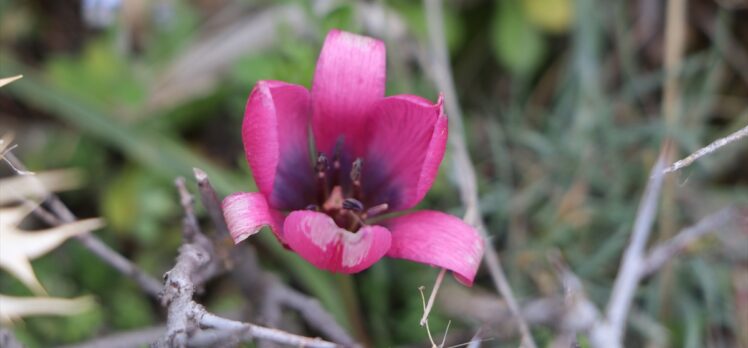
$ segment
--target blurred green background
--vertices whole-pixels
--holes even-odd
[[[322,40],[329,29],[338,28],[381,38],[388,46],[387,94],[410,93],[436,100],[439,92],[426,68],[431,61],[424,8],[420,1],[281,1],[169,0],[93,1],[0,0],[0,77],[22,74],[26,77],[0,90],[0,132],[13,132],[19,157],[33,170],[75,167],[86,173],[84,188],[61,195],[77,216],[106,218],[107,227],[95,233],[118,251],[157,278],[172,266],[181,238],[181,211],[173,183],[175,176],[191,177],[191,167],[204,168],[221,195],[255,189],[241,147],[240,126],[247,95],[258,79],[276,79],[309,86]],[[483,214],[519,301],[563,294],[545,255],[558,249],[584,282],[591,298],[600,306],[606,302],[648,173],[665,135],[673,136],[682,156],[748,124],[748,1],[688,0],[686,46],[680,78],[679,121],[666,132],[662,106],[665,1],[591,0],[454,0],[445,2],[446,39],[465,121],[471,155],[478,171]],[[626,342],[629,346],[748,347],[748,262],[745,251],[729,252],[717,238],[707,238],[693,247],[662,276],[646,279],[636,295]],[[429,346],[425,330],[417,325],[422,312],[418,286],[432,284],[438,270],[418,264],[387,259],[353,278],[356,298],[342,302],[338,277],[315,270],[278,246],[268,231],[249,241],[258,247],[262,264],[295,287],[319,299],[347,327],[367,335],[358,338],[375,346]],[[32,263],[49,294],[64,297],[93,294],[99,303],[94,310],[72,317],[30,317],[12,329],[30,348],[73,343],[112,333],[157,325],[165,320],[163,309],[128,279],[110,268],[74,241]],[[676,192],[661,218],[681,228],[729,203],[748,202],[748,142],[743,140],[677,174]],[[518,337],[448,303],[455,299],[442,295],[432,315],[432,331],[441,334],[452,319],[448,342],[464,343],[480,328],[488,346],[517,347]],[[213,282],[197,300],[218,313],[241,307],[245,321],[258,319],[229,277]],[[448,154],[435,185],[421,206],[462,214]],[[0,271],[0,294],[31,295],[20,282]],[[482,269],[473,288],[458,294],[468,297],[494,293],[489,277]],[[532,326],[539,345],[547,346],[554,335],[552,324]],[[283,327],[301,334],[316,335],[289,312]],[[458,286],[450,277],[447,286]]]

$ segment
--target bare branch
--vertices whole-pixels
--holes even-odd
[[[297,311],[309,325],[317,330],[332,340],[346,346],[359,346],[354,340],[335,320],[333,316],[324,309],[318,300],[307,296],[287,286],[276,278],[270,290],[277,298],[280,304]]]
[[[637,287],[641,279],[641,269],[643,265],[643,255],[657,212],[658,199],[660,195],[664,177],[660,175],[651,175],[638,209],[630,241],[624,253],[621,265],[614,283],[612,293],[607,306],[605,320],[597,323],[593,329],[590,336],[593,346],[616,348],[621,346],[621,341],[627,315]],[[650,173],[660,173],[664,165],[664,155],[668,150],[664,148]]]
[[[10,329],[0,327],[0,347],[13,348],[23,348],[23,345],[17,339],[13,333]]]
[[[486,244],[484,261],[487,265],[491,276],[497,289],[506,301],[517,322],[522,337],[523,347],[532,348],[536,347],[528,326],[524,319],[504,273],[497,253],[491,246],[480,212],[475,170],[468,153],[464,133],[463,119],[453,81],[445,39],[442,11],[442,4],[440,0],[424,0],[429,36],[433,51],[432,71],[439,89],[443,91],[445,95],[451,130],[450,139],[453,155],[454,167],[457,172],[458,183],[461,195],[461,199],[466,208],[465,221],[477,228]]]
[[[161,286],[160,282],[143,271],[135,265],[108,246],[91,232],[73,237],[102,260],[107,263],[121,273],[133,279],[141,288],[144,291],[156,299],[161,291]],[[57,217],[51,220],[51,215],[42,213],[37,215],[47,223],[54,226],[64,223],[69,223],[78,220],[72,213],[59,199],[56,195],[47,191],[47,200],[50,210]],[[27,169],[19,159],[11,152],[6,152],[4,159],[13,165],[11,166],[23,172],[28,172]]]
[[[664,169],[661,173],[662,175],[677,171],[685,167],[690,165],[701,157],[711,154],[722,147],[747,136],[748,136],[748,125],[743,128],[725,137],[719,139],[700,149],[688,156],[676,162]]]
[[[675,236],[671,239],[662,243],[653,249],[644,260],[641,272],[641,277],[646,277],[657,271],[689,245],[705,235],[713,231],[730,223],[735,223],[740,224],[742,219],[742,226],[748,226],[748,210],[732,207],[728,207],[705,217],[696,224],[682,230]]]
[[[201,201],[215,227],[217,230],[219,235],[227,237],[230,236],[228,228],[224,219],[222,209],[216,193],[210,182],[206,173],[202,170],[198,168],[193,168],[194,175],[197,181],[198,187],[200,193]]]
[[[566,338],[575,338],[578,332],[588,330],[595,322],[599,320],[600,314],[598,309],[592,301],[588,298],[581,279],[572,271],[563,259],[559,252],[549,254],[549,259],[556,269],[557,276],[564,288],[564,311],[560,320],[561,342]]]
[[[335,343],[329,342],[316,338],[311,338],[292,334],[279,330],[246,323],[239,322],[222,318],[207,312],[201,316],[200,323],[202,327],[231,332],[241,336],[245,340],[249,340],[253,338],[262,339],[291,346],[302,347],[311,347],[328,348],[339,347]]]
[[[147,328],[118,333],[107,336],[101,337],[85,342],[78,344],[60,347],[61,348],[99,348],[103,347],[110,348],[122,348],[139,347],[150,344],[163,335],[166,329],[165,325]]]

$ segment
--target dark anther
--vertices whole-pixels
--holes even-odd
[[[364,207],[363,202],[362,204],[359,200],[352,198],[347,198],[343,201],[342,206],[343,208],[349,210],[357,212],[359,212],[363,211]]]
[[[327,158],[324,153],[319,153],[316,164],[315,168],[318,174],[322,175],[326,172],[329,167],[329,162]]]
[[[363,159],[357,158],[353,163],[351,168],[350,177],[352,185],[352,193],[354,198],[361,199],[362,197],[361,179],[362,173]]]
[[[323,153],[319,153],[315,167],[317,174],[317,200],[319,205],[323,205],[328,197],[328,188],[327,171],[329,167],[329,162],[327,158]]]
[[[310,204],[305,207],[306,210],[317,211],[319,211],[319,206],[315,204]]]
[[[358,158],[353,162],[351,171],[350,176],[351,181],[355,183],[359,182],[360,184],[363,161],[361,158]]]

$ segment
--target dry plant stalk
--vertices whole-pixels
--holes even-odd
[[[477,228],[486,244],[484,260],[496,288],[501,295],[506,301],[518,325],[522,338],[522,346],[526,348],[535,348],[536,345],[507,280],[497,253],[490,244],[486,229],[480,213],[480,209],[475,170],[469,155],[464,137],[464,130],[462,114],[459,105],[457,93],[453,81],[445,39],[442,11],[442,3],[438,0],[424,0],[427,20],[427,26],[434,58],[427,70],[432,72],[439,88],[444,92],[446,101],[445,105],[448,111],[450,125],[452,129],[449,140],[452,148],[454,165],[456,171],[461,199],[466,210],[464,220]]]

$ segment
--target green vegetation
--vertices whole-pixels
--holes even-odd
[[[748,124],[748,82],[744,62],[734,58],[748,49],[746,10],[726,8],[713,1],[690,2],[687,47],[679,77],[681,93],[678,123],[667,129],[662,113],[664,15],[651,19],[641,17],[643,2],[575,0],[523,1],[448,1],[445,8],[446,34],[472,158],[478,171],[483,214],[514,291],[520,301],[563,293],[546,255],[560,250],[597,305],[606,303],[647,177],[665,135],[674,138],[681,157]],[[419,94],[436,101],[438,92],[423,65],[429,60],[425,14],[419,1],[339,2],[328,10],[304,1],[215,3],[160,1],[167,9],[144,6],[140,16],[131,19],[121,8],[115,23],[103,29],[86,28],[78,10],[36,1],[0,1],[0,78],[21,73],[26,77],[0,90],[0,132],[14,132],[18,155],[33,170],[74,167],[86,173],[84,188],[60,196],[81,217],[101,216],[109,223],[95,234],[157,279],[172,266],[181,238],[181,211],[173,183],[175,176],[191,178],[193,166],[205,170],[220,194],[255,190],[241,145],[240,126],[246,97],[257,80],[270,79],[310,85],[317,55],[326,31],[333,27],[380,37],[388,44],[388,94]],[[748,255],[713,236],[694,244],[669,270],[669,276],[647,278],[637,292],[626,342],[635,347],[651,342],[677,347],[728,346],[748,345],[745,335],[746,287],[738,281],[748,272]],[[356,302],[344,301],[340,278],[316,269],[280,245],[268,230],[250,240],[258,248],[261,263],[289,284],[318,299],[343,324],[363,322],[371,344],[380,347],[426,344],[426,330],[417,325],[422,312],[418,286],[430,287],[438,270],[404,261],[386,260],[352,278]],[[160,305],[141,292],[133,282],[108,267],[73,240],[32,264],[40,280],[52,295],[69,297],[91,294],[97,298],[97,309],[71,317],[30,317],[12,330],[29,348],[80,342],[105,334],[157,325],[165,318]],[[748,203],[748,142],[741,141],[676,174],[675,197],[662,203],[670,214],[659,217],[683,228],[730,203]],[[436,183],[421,206],[462,214],[448,154]],[[462,319],[438,303],[431,317],[431,329],[439,338],[451,319],[450,342],[468,341],[482,324]],[[242,308],[247,302],[228,278],[212,283],[199,300],[212,310]],[[32,294],[7,273],[0,271],[0,294],[24,296]],[[482,268],[471,293],[495,293],[488,275]],[[555,333],[545,326],[532,327],[539,346],[547,346]],[[517,346],[517,336],[502,336],[486,346]],[[232,35],[246,35],[241,48],[219,46]],[[265,25],[275,34],[269,41],[246,27]],[[371,8],[384,6],[392,12],[385,18]],[[501,328],[487,327],[483,335],[498,336]],[[194,55],[196,47],[218,47]],[[201,206],[201,221],[210,226]]]

